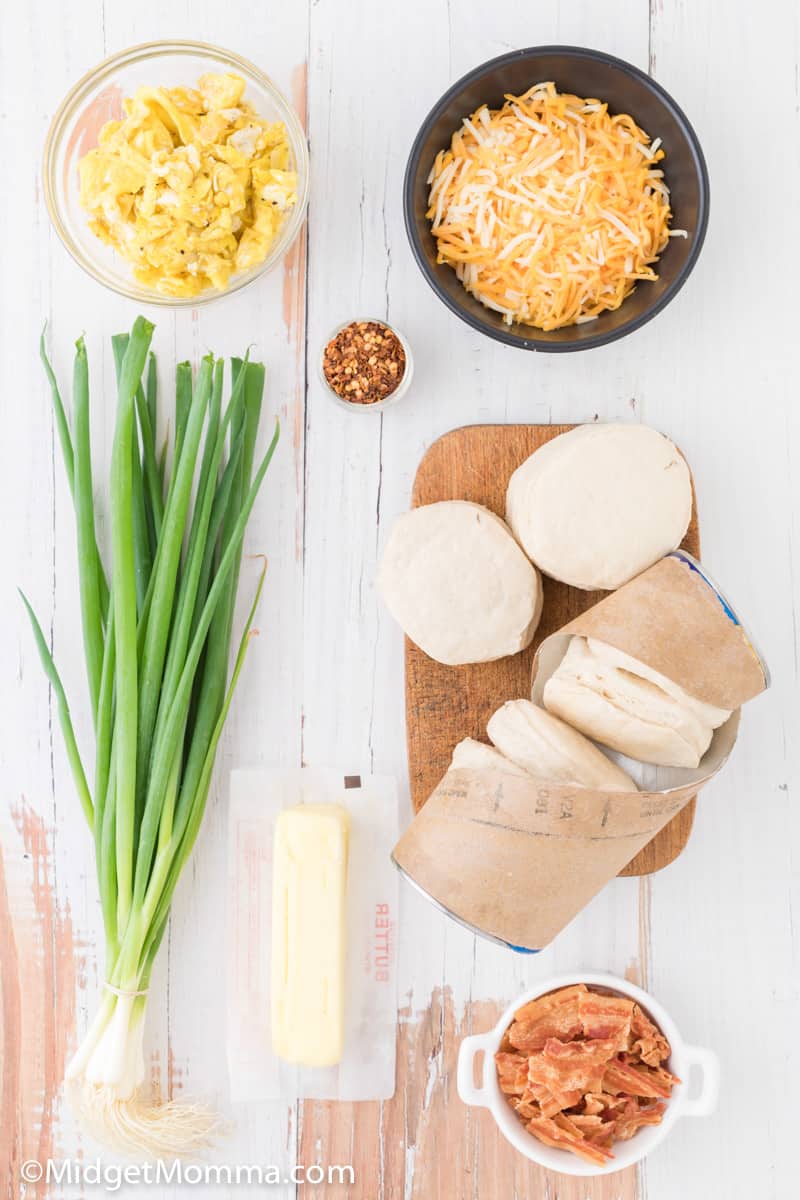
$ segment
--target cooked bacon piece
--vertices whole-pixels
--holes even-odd
[[[499,1085],[502,1091],[508,1095],[522,1096],[528,1083],[528,1066],[527,1059],[519,1054],[498,1052],[495,1057]]]
[[[627,1049],[634,1007],[634,1002],[624,997],[602,994],[588,991],[578,996],[578,1012],[584,1037],[588,1039],[615,1039],[618,1049]]]
[[[603,1078],[603,1090],[612,1094],[623,1093],[633,1096],[669,1099],[672,1086],[681,1081],[662,1068],[653,1069],[645,1066],[636,1066],[618,1059],[608,1065]]]
[[[564,1112],[553,1118],[554,1122],[559,1128],[575,1137],[581,1137],[583,1136],[579,1128],[574,1123],[569,1115]]]
[[[614,1139],[615,1125],[615,1120],[604,1121],[600,1116],[570,1113],[569,1118],[573,1125],[581,1131],[586,1140],[597,1146],[609,1148]]]
[[[598,1040],[582,1042],[565,1042],[552,1038],[547,1040],[541,1052],[530,1055],[528,1076],[531,1083],[542,1084],[554,1093],[600,1091],[606,1066],[615,1053],[616,1045],[613,1039]]]
[[[644,1065],[640,1061],[634,1054],[623,1052],[617,1056],[620,1061],[631,1066],[637,1066],[645,1070],[667,1082],[672,1086],[681,1083],[680,1078],[670,1072],[665,1063],[663,1063],[659,1066],[654,1068]]]
[[[567,1122],[567,1128],[562,1128],[555,1119],[544,1117],[531,1119],[526,1128],[542,1142],[553,1147],[569,1150],[595,1165],[605,1166],[608,1160],[614,1156],[611,1152],[584,1139],[579,1129]]]
[[[606,1127],[611,1122],[604,1122],[599,1115],[588,1115],[584,1113],[570,1113],[569,1116],[570,1121],[587,1136]]]
[[[627,1103],[623,1112],[613,1123],[614,1127],[614,1137],[618,1140],[629,1140],[644,1125],[660,1125],[666,1106],[663,1102],[647,1106],[641,1106],[632,1098]]]
[[[509,1101],[520,1118],[525,1121],[538,1117],[542,1115],[542,1110],[538,1104],[524,1098],[518,1099],[509,1097]]]
[[[634,1005],[631,1026],[630,1052],[638,1057],[649,1066],[656,1067],[668,1059],[671,1053],[669,1042],[638,1005]]]
[[[530,1098],[536,1102],[545,1116],[553,1116],[564,1109],[572,1107],[580,1102],[582,1094],[579,1089],[568,1091],[559,1091],[553,1092],[543,1085],[535,1083],[529,1083],[528,1088],[522,1099]]]
[[[604,1092],[585,1094],[583,1102],[583,1113],[587,1115],[601,1114],[611,1112],[623,1107],[626,1102],[624,1098]]]
[[[541,1050],[548,1038],[556,1037],[568,1040],[581,1035],[582,1027],[578,1011],[579,996],[587,991],[585,985],[576,985],[562,989],[530,1002],[519,1009],[508,1032],[509,1040],[513,1046],[526,1052]]]
[[[514,1015],[514,1021],[522,1021],[537,1018],[543,1014],[568,1002],[576,1000],[582,993],[586,993],[588,989],[584,983],[561,988],[528,1002],[517,1010]]]
[[[544,1088],[541,1088],[542,1099],[538,1101],[539,1114],[548,1117],[553,1117],[560,1113],[564,1107],[561,1096],[555,1096]]]

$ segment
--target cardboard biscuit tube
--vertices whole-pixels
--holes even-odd
[[[732,609],[693,559],[679,552],[662,560],[544,641],[533,663],[533,700],[540,700],[544,682],[557,667],[573,635],[596,637],[644,662],[702,700],[734,711],[716,733],[698,769],[658,768],[659,791],[600,792],[487,770],[450,769],[394,848],[393,859],[404,875],[420,890],[453,917],[483,935],[516,948],[535,950],[547,945],[585,905],[721,768],[736,741],[740,705],[768,687],[767,671]]]

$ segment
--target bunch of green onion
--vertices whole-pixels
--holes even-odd
[[[165,930],[176,884],[197,837],[209,790],[216,750],[244,660],[266,571],[264,565],[230,675],[229,663],[244,530],[278,440],[278,425],[264,458],[255,467],[255,450],[265,379],[264,365],[232,358],[230,399],[223,407],[224,361],[204,356],[195,379],[188,362],[177,365],[172,454],[156,454],[157,392],[155,357],[149,352],[153,325],[140,316],[128,334],[112,338],[117,377],[117,405],[109,488],[112,561],[110,576],[104,569],[96,538],[90,441],[88,360],[83,338],[78,340],[74,364],[72,429],[68,423],[55,377],[42,344],[41,353],[51,386],[57,427],[75,508],[83,639],[96,743],[92,787],[77,746],[65,693],[41,627],[24,596],[41,660],[57,700],[60,722],[75,786],[93,838],[106,944],[106,974],[99,1010],[67,1071],[67,1081],[95,1135],[128,1151],[156,1155],[190,1153],[206,1141],[214,1118],[203,1109],[150,1096],[144,1087],[143,1026],[151,969]]]

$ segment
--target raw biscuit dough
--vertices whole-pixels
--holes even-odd
[[[688,527],[692,510],[691,477],[685,461],[669,438],[641,424],[584,424],[553,439],[535,451],[512,475],[507,489],[506,520],[528,556],[543,573],[580,589],[616,589],[680,545]]]
[[[410,639],[434,660],[449,665],[486,662],[519,652],[530,644],[541,614],[542,594],[541,579],[500,517],[484,507],[472,502],[453,500],[418,507],[402,515],[394,524],[380,566],[378,586],[388,609]]]
[[[488,722],[487,731],[492,742],[503,755],[539,779],[603,791],[636,792],[638,786],[626,773],[578,731],[532,702],[522,699],[508,702],[495,712]]]
[[[588,736],[629,757],[657,765],[696,768],[708,748],[714,731],[728,719],[730,712],[713,706],[688,695],[680,686],[625,653],[596,640],[575,636],[564,657],[543,688],[543,702],[546,709]]]

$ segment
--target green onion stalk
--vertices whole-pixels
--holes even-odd
[[[165,931],[174,891],[198,835],[210,787],[216,751],[245,659],[266,571],[263,560],[252,603],[231,664],[235,605],[247,522],[279,439],[278,423],[264,456],[257,462],[256,449],[265,379],[264,365],[244,359],[231,359],[229,397],[224,404],[225,362],[207,354],[195,377],[188,362],[176,367],[172,455],[156,452],[157,372],[150,346],[154,325],[139,316],[129,333],[112,338],[117,385],[116,419],[108,494],[111,535],[111,567],[106,570],[97,544],[90,440],[89,369],[83,337],[75,345],[71,427],[42,338],[40,353],[51,388],[56,427],[75,510],[82,635],[95,740],[93,771],[87,775],[76,740],[66,694],[45,636],[28,600],[23,596],[41,661],[53,691],[76,792],[93,840],[105,938],[106,972],[98,1011],[67,1071],[68,1089],[95,1135],[125,1151],[153,1156],[191,1154],[209,1142],[216,1118],[204,1108],[151,1095],[145,1084],[143,1034],[152,967]]]

